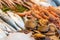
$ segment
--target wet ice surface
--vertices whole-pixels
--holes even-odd
[[[35,40],[33,39],[35,38],[31,37],[31,33],[27,34],[21,33],[11,33],[9,36],[2,39],[0,39],[1,40]]]

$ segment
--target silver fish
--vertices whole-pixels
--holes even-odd
[[[14,20],[11,18],[5,13],[1,10],[0,11],[0,18],[1,18],[6,22],[9,24],[18,31],[21,30],[16,24]]]
[[[0,20],[0,24],[1,22],[4,26],[5,24],[5,26],[8,32],[9,31],[16,31],[13,27],[8,24],[1,19]]]
[[[8,15],[13,19],[20,28],[25,29],[25,25],[22,18],[18,15],[10,11],[7,11]]]

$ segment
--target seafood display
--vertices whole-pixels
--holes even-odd
[[[29,40],[34,40],[30,38],[31,39],[28,39],[30,37],[32,37],[36,40],[60,40],[60,8],[59,6],[58,8],[59,4],[57,6],[54,0],[49,1],[45,0],[0,0],[0,29],[4,31],[7,36],[9,36],[9,33],[18,33],[16,32],[25,33],[20,35],[24,35],[28,38],[27,39]],[[26,35],[28,35],[31,31],[31,35],[27,36]],[[51,4],[52,1],[53,4]]]

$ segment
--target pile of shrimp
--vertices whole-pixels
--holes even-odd
[[[38,38],[42,37],[42,36],[45,37],[46,35],[44,33],[47,31],[48,31],[47,34],[50,31],[51,31],[50,28],[49,28],[51,24],[50,23],[54,24],[51,27],[55,27],[56,24],[56,28],[58,28],[60,30],[60,7],[54,7],[54,6],[51,6],[51,5],[47,7],[42,5],[39,5],[39,3],[38,2],[36,2],[36,0],[0,0],[0,14],[1,16],[0,16],[0,22],[1,20],[4,20],[0,23],[1,26],[2,22],[4,23],[4,26],[6,26],[7,25],[7,28],[9,26],[10,29],[12,29],[12,31],[15,31],[16,32],[16,31],[19,31],[22,30],[23,32],[26,32],[26,31],[29,32],[32,31],[33,33],[32,33],[33,37]],[[21,13],[21,12],[16,11],[17,10],[17,3],[18,5],[21,5],[29,9],[28,11],[25,11]],[[4,8],[5,5],[7,8],[12,9],[5,12],[1,10]],[[56,33],[55,33],[55,29],[52,28],[52,30],[54,30],[54,32],[53,32],[54,33],[54,37]],[[59,35],[60,35],[60,31],[59,31]],[[46,29],[46,30],[43,30],[43,29]],[[36,18],[37,20],[35,20]],[[8,23],[8,25],[6,23]],[[41,33],[44,32],[44,33]],[[19,6],[19,7],[21,7]],[[14,10],[12,11],[12,10]],[[5,23],[5,22],[7,22]],[[10,30],[9,31],[10,32]],[[35,1],[35,2],[34,2]],[[37,4],[36,3],[37,3]],[[6,25],[5,24],[6,24]],[[36,28],[37,27],[37,28]],[[41,27],[42,27],[42,28]],[[40,29],[41,28],[41,29]],[[57,30],[57,29],[56,30]],[[42,31],[41,31],[42,30]],[[44,35],[43,34],[44,34]],[[52,34],[53,35],[53,34]],[[60,36],[59,37],[60,37]]]
[[[28,12],[20,13],[16,13],[19,15],[23,17],[27,15],[27,17],[32,18],[42,19],[46,19],[50,22],[55,24],[59,29],[60,27],[60,11],[59,13],[60,9],[56,9],[58,8],[52,6],[46,7],[35,5],[34,4]]]
[[[4,0],[0,0],[0,6],[1,4],[0,9],[4,8],[3,7],[3,5],[4,5],[13,10],[16,10],[16,4],[22,5],[28,8],[30,10],[26,11],[22,12],[24,13],[14,12],[17,14],[21,16],[22,17],[26,16],[32,18],[43,19],[47,19],[48,21],[54,23],[58,28],[60,25],[60,10],[58,9],[56,8],[58,7],[54,7],[52,6],[46,7],[38,5],[35,3],[34,4],[34,0],[6,0],[8,1]]]

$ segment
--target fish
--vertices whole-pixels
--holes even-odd
[[[0,18],[4,20],[4,21],[10,25],[18,31],[22,30],[16,25],[15,21],[11,18],[5,13],[1,10],[0,11]]]
[[[10,32],[15,31],[13,32],[17,31],[11,26],[5,22],[0,18],[0,23],[4,25],[8,32],[9,30],[9,32],[12,31]]]
[[[18,15],[10,11],[7,11],[7,13],[15,22],[21,29],[25,29],[25,25],[23,19]]]

